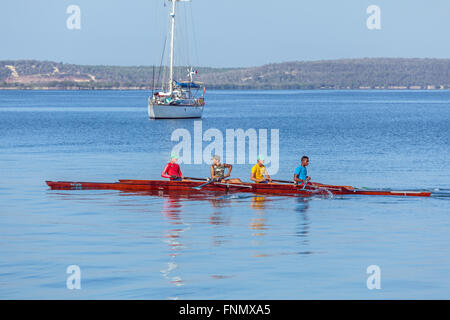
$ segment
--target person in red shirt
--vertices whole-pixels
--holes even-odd
[[[171,160],[165,167],[162,172],[161,177],[170,179],[172,181],[180,181],[184,178],[180,169],[180,166],[176,163],[179,157],[175,154],[171,154]]]

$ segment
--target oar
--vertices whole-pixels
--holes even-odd
[[[305,180],[303,184],[303,186],[301,190],[304,190],[306,186],[308,183],[309,182]]]
[[[272,179],[273,182],[286,183],[290,183],[290,184],[294,183],[294,181],[282,180],[278,180]]]
[[[252,186],[251,185],[237,184],[228,183],[216,182],[216,184],[220,185],[224,185],[229,187],[229,186],[233,187],[248,188],[252,188]]]
[[[212,179],[209,181],[196,187],[192,187],[192,189],[199,190],[201,190],[201,188],[210,184],[214,182],[218,182],[222,180],[225,177],[219,177],[221,178],[216,178]]]
[[[184,177],[184,179],[189,180],[205,181],[209,180],[206,178],[201,178],[189,177]]]
[[[278,180],[272,179],[273,182],[286,183],[290,184],[294,184],[296,182],[292,180]],[[311,186],[313,186],[313,183],[310,183]]]
[[[273,182],[286,183],[292,184],[296,182],[294,181],[282,180],[278,180],[272,179]],[[307,183],[308,182],[304,183],[302,189],[300,190],[302,190],[306,187]]]
[[[211,179],[211,180],[205,183],[195,187],[192,187],[192,189],[199,190],[201,190],[201,188],[210,184],[216,181],[213,180],[215,179]]]

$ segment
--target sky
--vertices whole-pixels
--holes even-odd
[[[389,57],[450,58],[450,0],[317,0],[313,1],[295,0],[192,0],[192,3],[178,3],[177,21],[181,31],[190,30],[190,41],[177,41],[176,57],[188,54],[194,65],[216,67],[234,67],[257,66],[277,62],[372,57]],[[2,0],[0,4],[0,60],[33,59],[79,64],[102,65],[159,65],[168,25],[169,0]],[[370,15],[366,11],[371,4],[380,7],[380,29],[370,30],[365,23]],[[70,16],[66,11],[71,4],[80,7],[80,29],[69,29],[66,22]],[[194,22],[184,23],[183,13],[189,22],[192,16]]]

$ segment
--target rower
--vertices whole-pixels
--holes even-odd
[[[309,159],[307,156],[303,156],[301,159],[301,165],[299,166],[295,169],[294,178],[295,184],[302,184],[306,183],[306,184],[312,179],[308,176],[307,175],[307,168],[306,168],[309,164]]]
[[[250,179],[255,182],[258,183],[265,183],[272,182],[272,180],[267,171],[265,166],[264,165],[264,157],[260,155],[257,159],[257,163],[252,167]]]
[[[231,176],[230,175],[232,170],[232,165],[224,163],[225,164],[220,163],[221,159],[219,155],[215,155],[211,158],[212,162],[210,169],[211,179],[212,179],[219,182]],[[228,170],[227,174],[224,173],[227,168]]]
[[[166,165],[162,172],[161,177],[170,179],[172,181],[180,181],[184,178],[180,169],[180,167],[177,163],[177,162],[179,158],[177,154],[173,154],[172,153],[170,162]]]

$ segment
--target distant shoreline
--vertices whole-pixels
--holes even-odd
[[[392,58],[364,58],[362,59],[349,59],[310,61],[299,61],[271,64],[258,67],[242,68],[210,68],[202,67],[196,68],[198,74],[195,79],[203,84],[207,90],[395,90],[450,90],[450,59]],[[33,60],[9,60],[0,62],[0,90],[148,90],[155,86],[159,87],[165,70],[163,66],[137,66],[133,67],[80,65]],[[176,79],[186,78],[186,67],[175,67]]]
[[[417,89],[405,88],[401,89],[397,88],[382,88],[372,89],[368,88],[358,89],[347,89],[343,88],[337,89],[291,89],[293,88],[285,89],[282,88],[278,89],[265,89],[247,88],[241,89],[232,88],[228,89],[214,88],[209,88],[209,91],[402,91],[406,92],[409,91],[413,92],[428,91],[450,91],[450,88],[439,88],[429,89],[423,88]],[[38,88],[10,88],[0,87],[0,91],[151,91],[151,88],[147,89],[137,88],[96,88],[92,89],[86,88]]]

